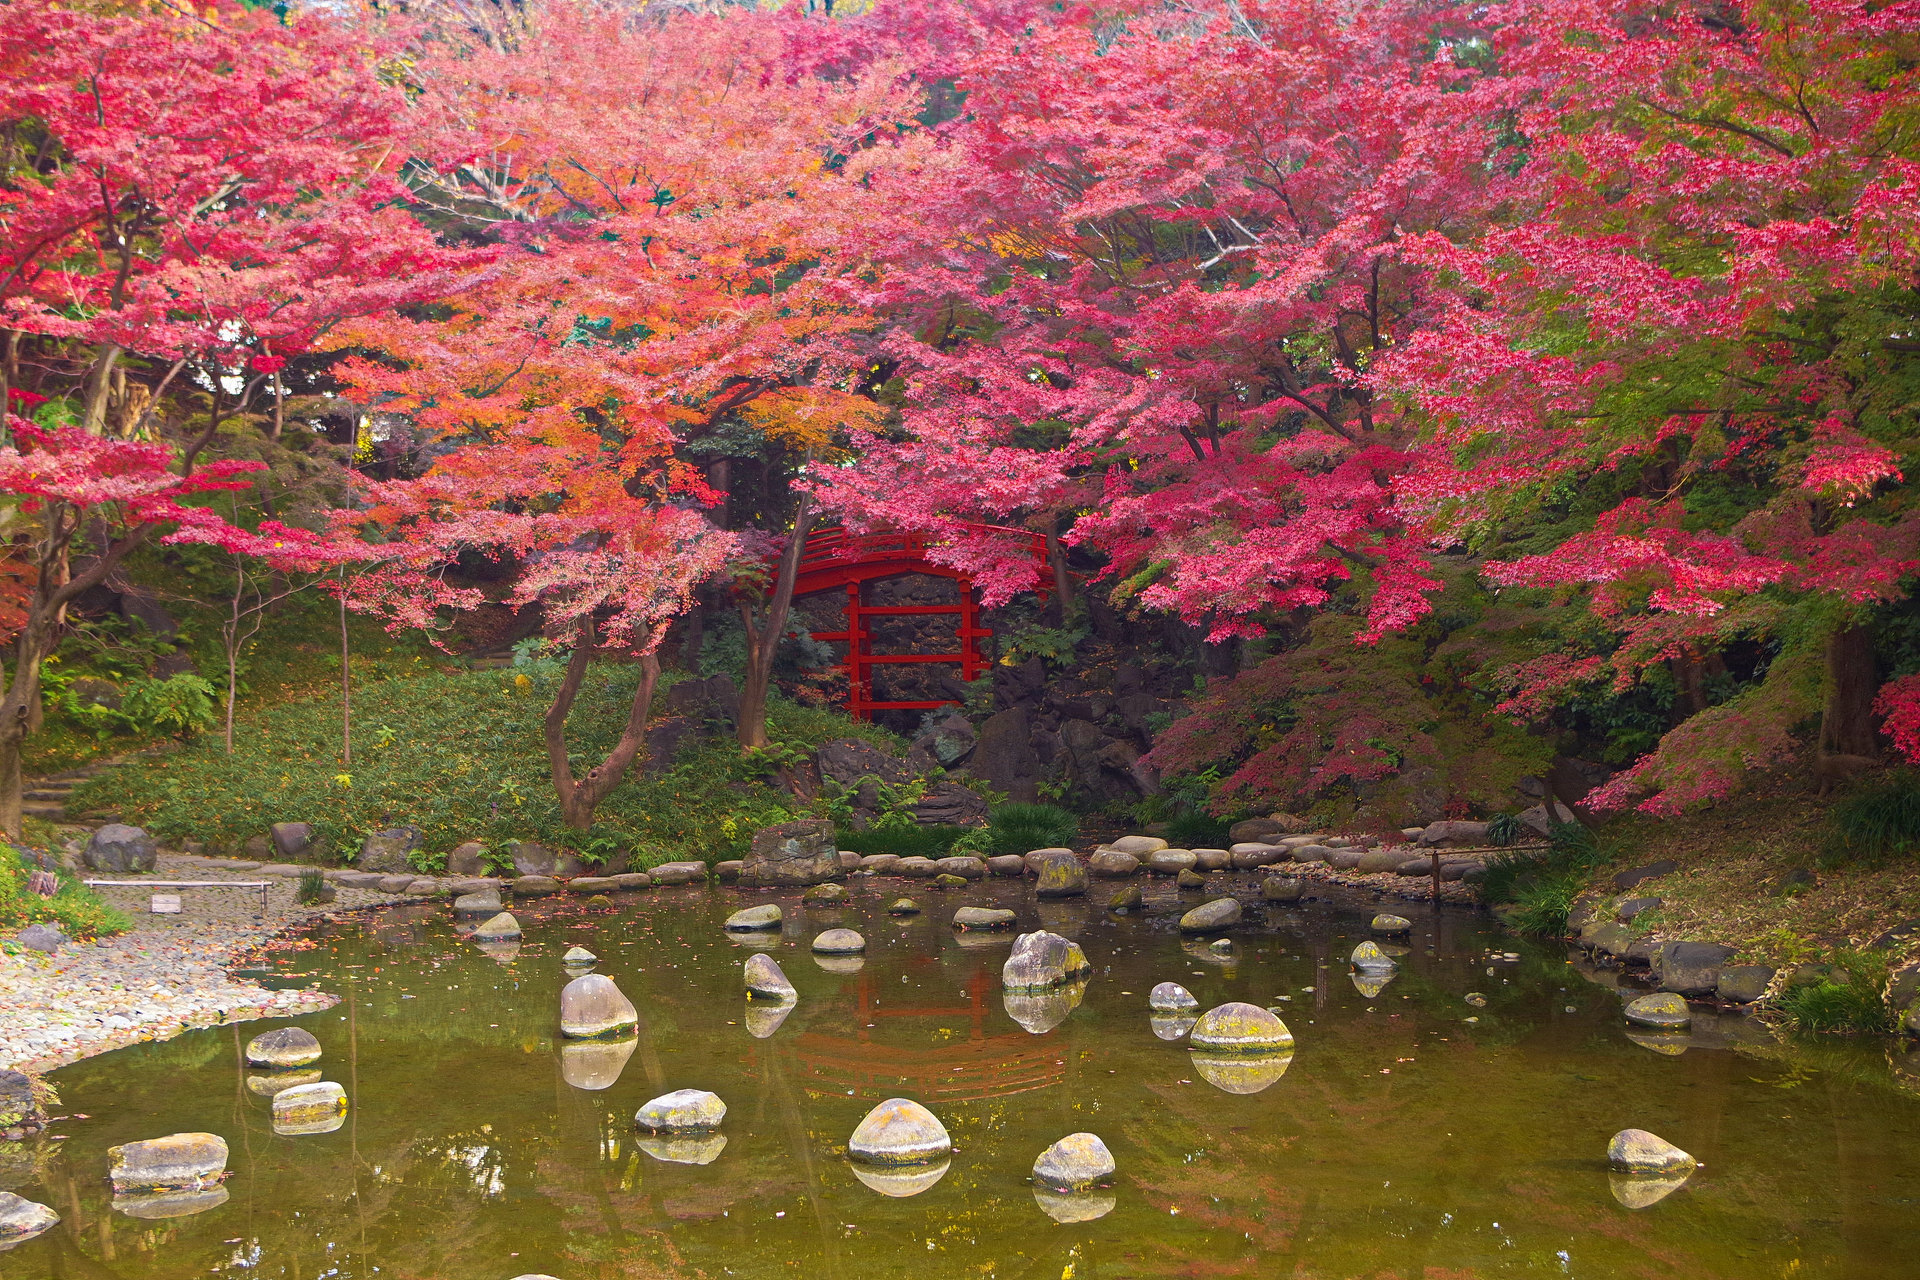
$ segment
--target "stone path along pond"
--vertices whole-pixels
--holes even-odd
[[[256,978],[269,986],[320,987],[343,998],[324,1013],[197,1030],[56,1070],[63,1118],[0,1163],[0,1186],[59,1211],[61,1224],[0,1254],[0,1276],[14,1277],[433,1277],[900,1277],[1520,1277],[1861,1280],[1913,1276],[1912,1242],[1920,1223],[1920,1103],[1889,1085],[1864,1045],[1815,1072],[1738,1052],[1704,1020],[1678,1055],[1630,1039],[1619,994],[1582,980],[1560,951],[1521,946],[1480,914],[1415,907],[1389,981],[1348,969],[1379,902],[1369,893],[1300,907],[1250,906],[1228,949],[1178,934],[1176,890],[1150,883],[1145,913],[1114,917],[1086,899],[1037,902],[1023,882],[985,882],[947,893],[913,885],[921,915],[889,915],[901,881],[857,876],[844,906],[700,885],[618,898],[611,907],[564,896],[515,905],[524,940],[483,949],[460,935],[444,903],[420,903],[318,927],[312,949],[278,953]],[[231,1174],[216,1205],[183,1217],[138,1219],[114,1210],[106,1178],[110,1146],[197,1130],[226,1140]],[[1177,981],[1206,1009],[1234,999],[1279,1010],[1297,1043],[1283,1073],[1256,1080],[1205,1064],[1148,1011],[1150,990]],[[333,1131],[282,1136],[242,1054],[250,1038],[279,1025],[307,1028],[323,1046],[318,1072],[344,1088],[351,1108]],[[950,916],[962,904],[999,907],[1080,943],[1094,971],[1075,1007],[1042,1008],[1006,998],[999,983],[1013,932],[956,933]],[[910,1196],[877,1192],[845,1156],[849,1138],[869,1109],[893,1096],[925,1103],[952,1136],[951,1162]],[[564,953],[579,945],[638,1007],[639,1035],[605,1045],[569,1045],[557,1033]],[[674,1163],[633,1121],[642,1103],[677,1089],[712,1090],[728,1108],[706,1163]],[[1701,1168],[1647,1207],[1606,1169],[1609,1139],[1642,1128],[1693,1154]],[[1035,1158],[1065,1137],[1101,1138],[1116,1170],[1092,1191],[1065,1197],[1033,1183]],[[800,994],[784,1017],[747,1009],[741,967],[757,949],[775,957]],[[727,934],[725,917],[755,902],[779,902],[785,921],[771,936]],[[865,935],[864,956],[813,955],[810,940],[836,926]]]

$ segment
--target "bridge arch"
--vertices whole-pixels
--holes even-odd
[[[847,711],[855,720],[870,720],[875,710],[925,710],[958,703],[958,699],[906,700],[876,699],[873,686],[874,667],[907,664],[950,664],[958,667],[961,680],[972,681],[990,665],[978,643],[994,633],[980,623],[980,611],[971,575],[928,558],[936,541],[918,533],[889,530],[856,535],[839,526],[830,526],[810,533],[799,565],[794,592],[796,598],[837,590],[844,592],[844,621],[841,629],[809,632],[816,641],[845,644],[846,654],[838,666],[848,677]],[[874,653],[870,619],[947,615],[954,618],[956,649],[944,652]],[[958,604],[864,604],[861,591],[865,583],[909,575],[921,575],[954,580],[958,590]],[[1038,565],[1047,565],[1045,538],[1028,531],[979,524],[968,529],[1025,542]]]

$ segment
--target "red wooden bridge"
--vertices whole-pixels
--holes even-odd
[[[980,625],[971,575],[927,558],[936,541],[916,533],[884,531],[855,536],[837,525],[810,533],[801,559],[795,589],[796,597],[842,588],[846,591],[844,629],[812,632],[813,640],[846,644],[846,656],[839,666],[848,676],[847,710],[855,720],[869,720],[874,710],[924,710],[957,703],[957,699],[911,700],[876,700],[873,695],[873,667],[896,664],[957,664],[962,681],[972,681],[989,666],[978,642],[994,633]],[[869,618],[932,615],[955,616],[957,652],[874,654]],[[958,604],[866,605],[862,600],[863,583],[912,574],[946,578],[957,583]],[[968,532],[994,535],[1024,546],[1040,565],[1048,563],[1044,537],[1028,531],[987,525],[967,525]]]

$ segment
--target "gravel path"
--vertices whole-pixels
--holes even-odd
[[[338,884],[333,904],[304,906],[296,902],[298,868],[264,868],[258,863],[162,853],[151,880],[270,880],[265,911],[259,889],[104,887],[97,891],[135,921],[130,933],[93,942],[68,942],[49,954],[0,955],[0,1067],[39,1072],[137,1042],[170,1038],[190,1029],[329,1008],[339,997],[314,989],[273,991],[229,975],[229,971],[281,932],[315,917],[413,900],[429,888],[441,891],[450,885],[415,882],[414,894]],[[154,915],[147,910],[150,893],[179,893],[182,913]]]

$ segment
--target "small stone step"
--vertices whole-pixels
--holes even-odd
[[[66,816],[65,806],[56,802],[40,801],[29,801],[22,804],[21,809],[23,816],[55,821],[63,820]]]
[[[42,786],[23,792],[23,799],[29,801],[64,801],[71,796],[71,788],[55,788]]]

